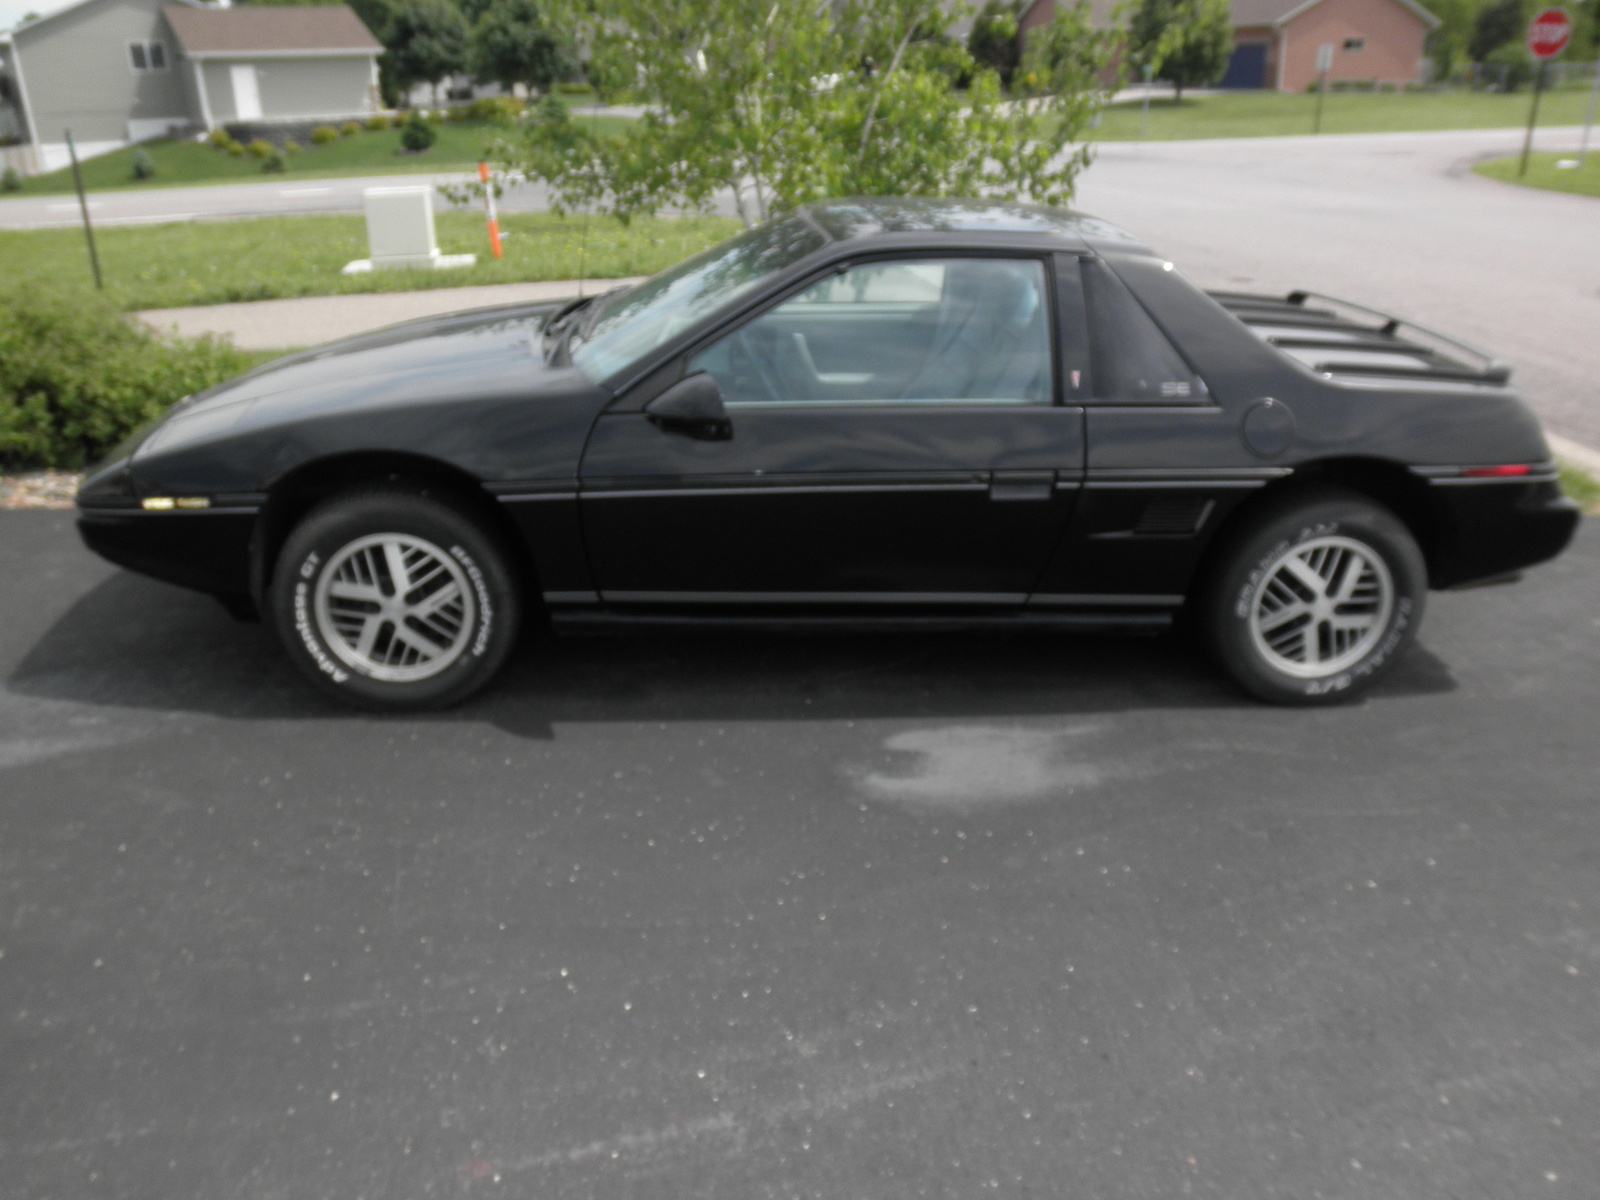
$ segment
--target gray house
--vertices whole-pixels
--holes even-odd
[[[25,172],[55,170],[67,163],[65,132],[70,129],[82,158],[153,138],[205,130],[230,122],[337,120],[368,115],[378,110],[377,59],[384,49],[349,7],[207,7],[189,0],[84,0],[0,36],[0,143],[15,143],[0,155]]]

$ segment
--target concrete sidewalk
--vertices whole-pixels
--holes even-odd
[[[599,292],[638,282],[638,278],[577,281],[573,280],[400,292],[313,297],[143,311],[135,315],[157,330],[189,337],[212,334],[229,338],[241,349],[286,349],[313,346],[409,320],[468,309],[522,302],[533,302]]]

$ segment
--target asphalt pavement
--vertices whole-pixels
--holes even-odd
[[[1600,528],[1587,521],[1574,549],[1518,586],[1431,597],[1420,645],[1373,696],[1348,708],[1289,712],[1251,703],[1172,638],[938,637],[532,637],[494,691],[447,714],[390,720],[340,711],[300,682],[260,626],[235,624],[209,599],[111,569],[76,546],[69,514],[2,512],[0,527],[0,1177],[0,1195],[34,1198],[773,1197],[1330,1198],[1592,1197],[1600,1158],[1600,756]]]

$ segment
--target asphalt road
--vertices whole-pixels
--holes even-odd
[[[1513,363],[1515,381],[1557,434],[1600,448],[1600,226],[1600,203],[1592,198],[1517,187],[1472,175],[1472,162],[1518,152],[1522,131],[1490,131],[1105,145],[1082,180],[1075,203],[1135,231],[1203,285],[1274,291],[1308,288],[1363,302],[1479,344]],[[1577,130],[1541,132],[1544,149],[1575,145]]]
[[[260,626],[236,626],[210,600],[110,569],[75,546],[69,514],[0,512],[0,994],[0,1193],[9,1198],[682,1197],[1404,1199],[1592,1196],[1600,1155],[1600,755],[1600,526],[1519,587],[1434,597],[1418,648],[1378,693],[1353,707],[1294,713],[1249,703],[1174,641],[984,637],[532,639],[501,686],[455,713],[388,720],[338,711],[299,683]]]

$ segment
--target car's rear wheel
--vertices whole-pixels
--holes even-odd
[[[292,531],[280,557],[272,588],[272,609],[289,655],[316,685],[347,702],[371,709],[409,710],[438,707],[461,700],[488,682],[504,661],[515,640],[520,608],[515,581],[504,551],[468,512],[445,500],[412,492],[378,491],[336,498],[315,509]]]
[[[1208,641],[1225,668],[1245,689],[1273,703],[1304,705],[1335,703],[1360,694],[1393,668],[1414,637],[1423,612],[1427,569],[1413,536],[1391,512],[1356,494],[1330,490],[1307,494],[1262,516],[1231,543],[1212,578],[1203,618]]]

